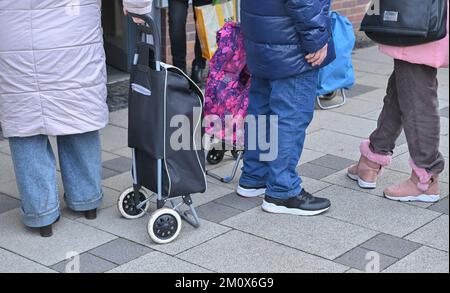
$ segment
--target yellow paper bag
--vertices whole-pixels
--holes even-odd
[[[223,26],[227,22],[236,21],[236,2],[234,0],[214,5],[208,5],[197,7],[195,9],[197,20],[196,25],[198,34],[202,49],[203,57],[209,60],[212,58],[217,48],[217,40],[216,42],[217,33]]]

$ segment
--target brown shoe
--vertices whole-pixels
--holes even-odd
[[[87,220],[95,220],[97,217],[97,209],[93,209],[93,210],[86,211],[85,210],[84,215]]]
[[[50,225],[42,227],[39,228],[40,233],[41,237],[48,238],[52,236],[53,236],[53,225],[54,224],[58,222],[60,219],[60,217],[58,217],[55,221],[54,223]]]
[[[349,168],[347,173],[348,177],[353,180],[357,181],[359,186],[364,189],[375,189],[377,185],[377,181],[378,177],[382,175],[383,168],[391,163],[391,156],[376,154],[371,151],[369,147],[370,143],[367,139],[361,143],[360,149],[361,155],[358,164],[353,165]]]
[[[411,177],[405,181],[390,187],[385,190],[384,193],[385,197],[391,200],[405,202],[421,202],[432,203],[440,201],[440,193],[439,176],[426,173],[424,169],[417,168],[411,160],[411,162],[413,169]],[[421,176],[417,175],[420,174]]]

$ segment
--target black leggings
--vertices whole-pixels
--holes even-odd
[[[187,56],[187,42],[186,27],[189,4],[189,0],[169,0],[169,30],[171,45],[171,51],[173,58],[173,65],[185,71],[187,66],[186,60]],[[202,68],[206,68],[206,61],[202,56],[202,52],[200,42],[197,34],[196,33],[195,52],[195,59],[192,65],[197,65]],[[213,0],[193,0],[193,5],[196,6],[211,4]]]

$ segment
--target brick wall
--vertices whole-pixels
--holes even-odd
[[[360,23],[364,15],[365,9],[370,0],[332,0],[333,6],[332,4],[333,10],[341,12],[344,15],[348,17],[353,24],[357,38],[357,47],[362,47],[371,43],[363,34],[358,31]],[[187,34],[188,32],[188,60],[192,60],[194,57],[195,31],[195,25],[193,15],[193,11],[191,10],[188,17]],[[171,61],[170,45],[167,21],[168,18],[167,11],[164,11],[162,19],[163,23],[163,46],[165,46],[165,60]],[[190,66],[190,61],[188,61],[188,66]]]

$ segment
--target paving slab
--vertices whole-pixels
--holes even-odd
[[[128,109],[124,109],[120,110],[110,113],[110,123],[111,125],[121,127],[126,129],[127,127],[128,129]]]
[[[108,243],[104,244],[89,251],[89,253],[96,256],[113,263],[119,265],[121,265],[131,261],[149,253],[153,251],[153,250],[147,247],[122,238],[118,238]]]
[[[117,172],[119,173],[123,173],[127,172],[131,170],[132,160],[126,157],[118,157],[113,159],[106,161],[103,162],[103,167]]]
[[[449,215],[449,201],[448,197],[429,207],[429,209],[434,211],[448,215]]]
[[[13,167],[12,158],[6,154],[0,153],[0,161],[2,165],[1,164],[0,173],[0,185],[12,180],[15,178],[14,171]]]
[[[116,207],[111,207],[103,211],[96,220],[90,221],[80,218],[78,221],[115,235],[122,238],[130,240],[148,247],[168,254],[175,255],[181,252],[204,242],[228,231],[229,228],[207,221],[203,220],[199,229],[195,229],[187,223],[183,222],[182,230],[178,238],[172,243],[165,245],[158,245],[153,243],[148,235],[147,228],[149,217],[149,215],[137,220],[127,220],[122,218]],[[154,207],[151,207],[150,212],[154,210]]]
[[[237,231],[232,231],[178,255],[178,257],[187,261],[201,265],[201,266],[216,272],[227,273],[266,273],[275,272],[279,273],[322,272],[343,272],[348,268],[332,262],[267,240],[261,238]]]
[[[432,247],[440,250],[449,251],[449,215],[443,215],[432,222],[422,227],[406,237],[406,239]]]
[[[446,107],[440,110],[440,116],[442,117],[449,118],[449,107]]]
[[[304,176],[310,178],[318,180],[322,179],[328,176],[337,172],[335,169],[333,169],[309,163],[305,163],[307,164],[300,165],[297,169],[298,174],[302,177]]]
[[[214,202],[242,211],[247,211],[256,207],[261,206],[263,200],[261,197],[249,198],[243,198],[239,196],[234,192],[219,198],[214,201]]]
[[[316,150],[323,153],[326,153],[340,157],[346,158],[352,160],[358,160],[360,155],[359,148],[362,138],[357,137],[328,130],[320,130],[306,137],[305,147]]]
[[[329,198],[334,206],[326,216],[348,222],[360,226],[395,236],[403,237],[419,228],[440,216],[440,214],[432,211],[401,203],[392,201],[382,198],[342,187],[332,186],[317,193],[316,196]]]
[[[99,273],[103,273],[117,267],[117,265],[113,263],[93,255],[89,253],[84,253],[79,256],[79,270],[75,271],[75,273],[80,273],[84,274],[86,273],[90,274]],[[69,273],[73,272],[73,259],[68,259],[63,261],[59,263],[52,266],[51,268],[56,271],[62,273]]]
[[[116,149],[125,148],[128,144],[128,137],[127,130],[121,127],[114,126],[110,125],[108,125],[108,126],[100,131],[101,135],[102,146],[103,150],[108,151],[112,151]]]
[[[12,197],[0,193],[0,214],[20,207],[20,201]]]
[[[0,248],[0,273],[54,273],[56,272],[42,265],[11,252]]]
[[[158,252],[152,252],[141,257],[137,259],[109,271],[109,273],[184,273],[182,274],[191,273],[209,273],[212,272],[208,270],[191,263],[181,260],[178,258],[171,256]]]
[[[53,265],[65,259],[68,252],[74,251],[80,254],[93,248],[115,239],[116,236],[62,217],[58,223],[54,225],[54,235],[50,238],[41,238],[38,231],[23,227],[21,220],[21,212],[17,209],[0,215],[0,247],[47,266]]]
[[[377,253],[374,254],[373,251],[360,247],[356,247],[333,261],[355,269],[366,272],[378,273],[395,263],[397,259],[392,257]],[[376,264],[374,262],[375,260]]]
[[[210,202],[201,206],[196,210],[200,218],[204,219],[211,222],[218,223],[237,215],[243,211],[215,202]]]
[[[405,257],[422,246],[418,243],[414,242],[387,234],[381,233],[361,245],[361,247],[373,251],[389,256],[400,259]]]
[[[310,162],[312,164],[316,165],[333,169],[337,171],[339,171],[345,169],[354,164],[358,162],[357,161],[331,155],[326,155]]]
[[[288,215],[276,215],[263,212],[260,208],[256,208],[247,212],[240,214],[221,223],[238,230],[280,243],[294,248],[332,260],[337,257],[375,236],[377,232],[323,216],[313,217],[300,217]]]
[[[372,131],[376,128],[376,122],[372,120],[343,114],[329,111],[320,111],[315,113],[315,120],[313,120],[312,125],[320,128],[361,138],[365,138],[369,136]],[[335,140],[329,139],[329,142]],[[310,135],[313,135],[317,132],[315,132]],[[315,150],[315,148],[311,148]]]
[[[449,273],[449,253],[427,247],[422,247],[417,250],[411,254],[399,261],[395,264],[388,268],[383,272],[387,273]]]

